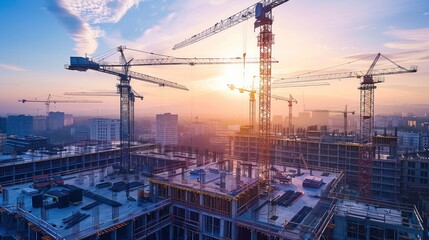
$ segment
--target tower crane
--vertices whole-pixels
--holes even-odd
[[[255,131],[256,113],[256,97],[255,99],[256,90],[252,87],[251,89],[241,88],[237,88],[232,84],[228,84],[228,86],[231,90],[235,90],[236,89],[241,93],[248,92],[249,94],[249,124],[252,131],[252,132]]]
[[[362,79],[359,89],[361,91],[360,96],[360,125],[361,143],[369,143],[372,141],[372,137],[374,118],[374,91],[376,87],[375,84],[384,82],[384,78],[376,78],[380,76],[404,73],[412,73],[417,72],[417,66],[412,66],[408,69],[405,68],[397,64],[380,53],[378,53],[367,71],[355,71],[317,75],[312,75],[288,78],[281,78],[273,84],[289,83],[293,83],[297,81],[302,82],[309,82],[350,78],[357,78]],[[378,69],[374,69],[377,63],[381,56],[382,56],[396,66],[394,68]]]
[[[65,100],[53,99],[51,98],[51,94],[49,94],[46,100],[30,99],[22,99],[18,100],[18,102],[27,103],[44,103],[46,107],[46,117],[50,116],[49,115],[50,109],[50,104],[52,103],[56,104],[57,103],[102,103],[102,101],[96,100],[75,100],[69,99],[71,100]]]
[[[132,91],[130,97],[130,140],[133,141],[135,140],[135,136],[134,132],[135,126],[135,121],[134,110],[135,98],[140,98],[138,99],[143,100],[144,97],[139,94],[132,89]],[[117,92],[65,92],[64,95],[81,96],[112,96],[116,97],[120,94]]]
[[[293,103],[297,104],[297,100],[293,98],[291,94],[290,93],[289,98],[287,98],[280,96],[272,95],[272,98],[276,100],[279,100],[288,102],[288,107],[289,111],[288,116],[288,122],[289,132],[293,133],[292,126],[292,105]]]
[[[319,112],[336,113],[341,113],[343,114],[344,124],[344,135],[347,136],[348,130],[348,114],[350,114],[354,115],[355,113],[355,111],[348,111],[347,108],[347,104],[345,107],[345,110],[341,111],[342,110],[329,110],[311,109],[307,109],[304,111]]]
[[[379,52],[366,72],[360,71],[355,71],[317,75],[313,75],[291,78],[284,78],[277,81],[277,83],[286,82],[290,83],[296,81],[304,82],[303,81],[309,82],[327,80],[349,78],[357,78],[362,79],[359,89],[360,91],[360,141],[362,145],[360,152],[360,163],[359,188],[360,195],[364,197],[371,197],[371,188],[372,166],[373,155],[372,146],[372,138],[374,122],[374,91],[376,88],[376,84],[384,82],[384,78],[376,78],[380,76],[407,73],[413,73],[417,72],[417,66],[412,66],[408,69],[399,65],[380,53]],[[384,69],[374,69],[381,56],[382,56],[396,67]]]
[[[132,105],[135,97],[132,93],[130,82],[131,79],[139,80],[165,87],[170,87],[182,90],[188,90],[185,86],[159,78],[136,72],[129,70],[133,66],[164,65],[189,65],[193,66],[197,64],[235,64],[244,62],[239,58],[176,58],[172,57],[156,59],[145,59],[139,60],[132,58],[128,60],[123,52],[127,49],[129,50],[143,52],[123,46],[119,46],[116,51],[120,53],[121,63],[108,63],[103,60],[96,61],[88,57],[70,57],[70,64],[65,66],[67,70],[85,71],[92,70],[117,76],[120,82],[117,86],[120,98],[120,122],[121,162],[121,168],[123,172],[129,172],[130,168],[130,156],[131,134],[130,120],[134,114]],[[257,61],[253,60],[254,64]]]
[[[256,100],[255,95],[258,92],[254,89],[253,82],[252,80],[252,86],[250,89],[244,88],[240,88],[234,87],[236,86],[232,84],[228,84],[228,86],[231,90],[235,90],[236,89],[241,93],[248,92],[249,94],[249,126],[250,124],[252,130],[255,130],[256,116]],[[288,102],[289,112],[289,121],[288,121],[290,132],[292,128],[292,103],[298,104],[297,103],[296,99],[293,98],[291,94],[289,98],[271,94],[271,98],[277,100],[286,101]],[[330,85],[327,83],[315,83],[311,84],[284,84],[272,85],[273,88],[283,88],[288,87],[286,88],[295,87],[302,87],[317,86]]]
[[[213,26],[175,45],[172,49],[178,49],[194,43],[201,40],[227,29],[250,18],[255,17],[254,29],[259,28],[260,32],[258,38],[258,43],[260,55],[260,68],[259,103],[259,126],[258,130],[259,134],[258,153],[258,178],[262,187],[268,186],[270,181],[270,149],[271,141],[270,137],[271,131],[271,65],[273,37],[272,30],[273,17],[272,16],[272,9],[290,0],[263,0],[217,23]]]

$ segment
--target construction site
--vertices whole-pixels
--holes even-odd
[[[272,64],[279,62],[272,58],[273,32],[273,10],[289,0],[263,0],[215,24],[211,27],[175,45],[173,50],[193,44],[249,19],[254,19],[254,29],[259,31],[257,42],[260,56],[256,59],[236,58],[181,58],[135,59],[127,56],[127,51],[140,52],[134,49],[121,46],[99,59],[73,55],[65,70],[84,72],[89,70],[118,77],[117,92],[106,94],[120,99],[120,141],[116,144],[97,143],[68,146],[53,152],[32,152],[17,158],[11,157],[0,162],[0,239],[42,240],[55,239],[104,239],[123,240],[127,239],[230,240],[246,239],[255,240],[342,239],[429,239],[428,228],[429,204],[416,207],[412,194],[428,193],[427,179],[428,158],[420,155],[413,157],[397,155],[398,136],[374,134],[374,93],[376,85],[384,81],[383,76],[418,72],[416,67],[404,68],[378,52],[367,70],[276,79],[271,76]],[[129,70],[136,66],[171,65],[196,65],[200,64],[259,64],[259,86],[250,88],[227,85],[230,89],[249,94],[249,124],[229,136],[227,147],[224,152],[201,151],[190,146],[164,146],[138,143],[135,136],[134,105],[136,98],[143,99],[131,86],[131,79],[185,91],[189,90],[186,86]],[[271,94],[272,88],[290,87],[290,83],[307,86],[324,85],[323,80],[354,78],[360,79],[359,132],[350,132],[347,115],[356,113],[349,109],[333,111],[344,115],[344,129],[340,135],[327,139],[320,129],[309,129],[304,133],[296,132],[292,120],[292,106],[298,102],[290,94],[288,98]],[[288,129],[282,133],[272,124],[271,104],[273,99],[288,102]],[[392,64],[393,68],[377,69],[377,62],[383,58]],[[21,102],[44,102],[49,114],[50,94],[46,101],[22,99]],[[105,59],[117,53],[120,55],[120,63],[109,62]],[[325,112],[329,110],[311,110],[315,112]]]

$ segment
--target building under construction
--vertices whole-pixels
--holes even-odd
[[[359,143],[345,142],[340,141],[336,142],[325,141],[313,134],[302,138],[278,136],[274,139],[270,154],[270,161],[272,164],[292,166],[298,168],[322,168],[335,169],[339,171],[344,171],[345,177],[345,181],[351,190],[356,193],[359,188],[359,182],[361,171],[361,162],[360,153],[363,145]],[[370,181],[371,187],[371,198],[389,201],[395,200],[399,201],[402,193],[404,193],[404,184],[401,185],[401,176],[407,176],[413,173],[408,171],[403,162],[412,160],[401,159],[396,155],[397,137],[391,136],[374,136],[372,152],[373,156]],[[250,162],[256,162],[257,156],[257,142],[258,136],[244,131],[235,134],[230,137],[229,151],[232,156],[241,159],[246,159]],[[415,178],[420,178],[427,175],[416,176]],[[421,173],[414,169],[414,173]],[[409,166],[413,166],[412,162]]]
[[[96,167],[70,173],[61,171],[57,172],[48,169],[30,177],[4,183],[1,188],[2,196],[0,212],[0,236],[12,239],[194,239],[342,239],[360,239],[362,231],[378,231],[379,239],[421,239],[424,233],[420,217],[413,207],[405,206],[401,208],[389,206],[357,204],[348,199],[344,191],[344,172],[313,167],[309,169],[288,167],[284,165],[272,165],[269,172],[272,177],[271,189],[261,189],[257,179],[258,167],[253,164],[224,158],[212,153],[197,154],[190,151],[162,151],[145,147],[132,153],[132,159],[135,170],[125,176],[113,166]],[[56,161],[63,161],[71,156],[58,157]],[[53,160],[45,160],[46,164],[51,164]]]

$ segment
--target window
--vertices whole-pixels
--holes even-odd
[[[204,217],[206,218],[205,230],[210,234],[212,235],[219,236],[220,234],[220,219],[214,217],[208,216]]]

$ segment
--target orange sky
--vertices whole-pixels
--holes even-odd
[[[402,66],[419,65],[419,72],[412,74],[387,76],[384,83],[379,85],[376,91],[376,113],[383,113],[383,105],[398,105],[398,112],[407,111],[405,104],[427,104],[429,88],[429,10],[424,1],[332,1],[291,1],[273,9],[275,42],[272,55],[281,62],[273,65],[272,75],[279,77],[293,76],[297,73],[312,71],[348,62],[361,54],[374,54],[381,52]],[[91,24],[103,29],[103,34],[97,38],[99,45],[95,53],[101,53],[120,44],[132,48],[181,57],[237,57],[246,52],[248,57],[259,57],[256,42],[257,30],[253,32],[253,20],[250,20],[202,41],[176,51],[171,50],[173,45],[205,29],[254,3],[254,1],[196,1],[188,0],[165,5],[169,11],[166,16],[158,19],[138,36],[131,39],[124,37],[122,32],[111,31],[104,25]],[[251,86],[252,76],[259,74],[257,65],[247,64],[243,80],[243,65],[135,67],[132,70],[186,85],[191,91],[162,88],[138,81],[132,81],[133,88],[144,96],[145,100],[136,102],[136,116],[152,116],[161,112],[171,112],[187,118],[198,116],[226,117],[248,119],[248,95],[229,90],[226,85],[231,82],[237,86]],[[72,47],[73,41],[65,30],[55,33],[64,35],[67,50],[57,53],[47,48],[43,50],[47,54],[56,56],[55,61],[40,63],[40,67],[32,68],[30,62],[14,64],[0,58],[1,87],[0,92],[0,115],[22,113],[29,114],[44,113],[44,104],[18,104],[17,99],[46,98],[49,93],[63,100],[65,91],[115,91],[116,80],[114,76],[89,71],[84,73],[64,70],[62,65],[68,63],[69,55],[76,55]],[[305,108],[343,109],[346,104],[352,110],[359,111],[359,78],[330,81],[330,86],[281,89],[274,89],[273,94],[287,97],[290,93],[299,101],[294,107],[294,116]],[[78,115],[119,116],[119,98],[111,97],[85,98],[103,100],[103,104],[58,104],[51,106],[51,110],[63,111]],[[359,64],[351,64],[332,69],[337,72],[367,69],[372,61],[366,61]],[[287,103],[279,101],[272,101],[272,115],[286,115]],[[151,56],[127,52],[129,58],[146,58]],[[143,0],[135,11],[144,8],[146,4]],[[382,68],[393,66],[385,64]]]

